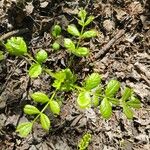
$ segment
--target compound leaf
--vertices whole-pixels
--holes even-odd
[[[120,87],[120,82],[116,80],[110,80],[106,87],[105,94],[105,95],[109,97],[113,97],[118,91]]]
[[[83,109],[88,108],[91,104],[91,100],[90,93],[86,91],[79,93],[77,100],[77,105],[78,103],[79,107]]]
[[[22,136],[20,137],[25,137],[31,132],[33,124],[30,122],[26,122],[19,124],[17,127],[16,132],[20,132],[18,133]]]
[[[100,111],[103,118],[108,119],[111,117],[112,113],[112,107],[110,103],[106,97],[102,100],[100,107]]]
[[[46,117],[48,116],[43,113],[41,113],[40,116],[40,120],[42,128],[46,130],[47,132],[49,130],[50,126],[50,121],[48,117]]]
[[[85,88],[86,90],[90,90],[96,87],[100,84],[101,80],[101,76],[97,73],[92,73],[85,81]]]
[[[35,102],[44,103],[45,103],[49,101],[49,99],[47,95],[41,92],[36,92],[32,94],[31,93],[31,97]]]
[[[84,22],[85,19],[87,14],[86,10],[82,9],[81,9],[78,14],[78,17]]]
[[[41,74],[42,70],[42,68],[40,64],[36,63],[34,65],[33,63],[29,69],[29,75],[31,78],[35,78],[39,76]]]
[[[80,36],[80,32],[79,31],[75,25],[68,25],[67,31],[69,31],[67,32],[74,36]]]
[[[58,115],[59,115],[60,111],[60,107],[57,101],[52,100],[51,102],[50,100],[49,108],[50,106],[50,110],[51,110],[53,114]]]
[[[83,33],[82,38],[89,38],[97,36],[97,32],[96,31],[92,29],[92,30],[87,31]]]
[[[24,113],[31,115],[38,114],[41,112],[34,106],[30,105],[25,105],[24,109]]]

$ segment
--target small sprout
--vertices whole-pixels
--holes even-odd
[[[59,36],[61,33],[61,27],[58,25],[56,25],[52,27],[52,32],[51,32],[53,37],[55,37],[55,38]]]
[[[81,41],[86,38],[91,38],[97,36],[97,32],[94,30],[84,31],[85,26],[86,26],[91,23],[94,19],[94,17],[93,16],[89,16],[86,21],[87,12],[83,9],[81,9],[78,14],[79,19],[77,19],[78,21],[78,25],[79,23],[82,27],[81,31],[78,30],[77,26],[73,24],[69,25],[68,24],[67,32],[72,35],[78,37],[78,42],[76,42],[74,43],[71,39],[67,38],[64,39],[64,46],[67,50],[68,52],[72,53],[77,56],[80,57],[85,57],[89,55],[89,49],[85,47],[81,46],[80,45]]]
[[[54,42],[52,46],[53,49],[55,50],[59,50],[60,48],[60,44],[58,42]]]
[[[7,50],[11,55],[20,56],[21,56],[27,53],[27,47],[25,42],[22,37],[10,37],[12,38],[8,39],[6,44],[5,45],[5,46]]]
[[[91,141],[91,137],[92,137],[90,133],[88,133],[84,134],[84,135],[80,140],[78,144],[78,149],[81,150],[86,150],[88,147]]]
[[[48,56],[47,52],[45,50],[41,49],[36,53],[35,57],[36,59],[40,64],[45,62],[47,60]]]

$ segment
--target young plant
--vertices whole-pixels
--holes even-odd
[[[61,27],[58,25],[54,25],[52,28],[51,33],[53,37],[55,40],[56,41],[52,44],[52,48],[55,50],[59,50],[60,49],[60,45],[58,41],[57,40],[59,37],[61,33]]]
[[[48,57],[48,55],[46,51],[42,49],[41,49],[35,54],[35,58],[32,57],[27,51],[27,46],[23,38],[21,37],[10,37],[12,38],[8,39],[6,44],[5,45],[6,49],[9,53],[10,55],[19,56],[25,56],[28,60],[33,61],[31,64],[30,68],[29,69],[29,75],[31,78],[35,78],[39,76],[42,72],[43,68],[42,65],[46,60]]]
[[[78,144],[78,150],[86,150],[88,147],[91,141],[91,137],[93,136],[89,133],[85,133],[81,139],[80,140]]]
[[[48,107],[52,113],[56,116],[59,115],[60,111],[60,107],[57,101],[54,100],[55,94],[56,96],[56,91],[54,91],[50,98],[45,94],[41,92],[36,92],[32,94],[31,93],[31,97],[35,102],[45,104],[45,105],[41,111],[36,107],[32,105],[25,105],[24,109],[24,113],[28,115],[36,115],[36,116],[33,121],[29,122],[20,123],[17,127],[16,131],[23,137],[29,136],[28,135],[32,130],[34,123],[39,120],[41,125],[44,130],[49,131],[51,124],[50,120],[46,114],[44,112]]]
[[[85,27],[91,23],[94,19],[94,16],[91,16],[87,17],[87,12],[83,9],[81,9],[78,14],[78,19],[77,17],[78,23],[82,28],[80,32],[77,27],[75,26],[77,25],[72,24],[68,26],[67,31],[70,34],[76,37],[78,37],[78,41],[77,43],[73,42],[70,38],[65,38],[64,41],[64,45],[68,52],[72,53],[77,56],[79,57],[88,56],[89,54],[89,49],[86,47],[80,46],[81,42],[83,39],[95,37],[97,34],[96,30],[92,29],[87,31],[84,31]]]
[[[3,51],[0,51],[0,61],[4,60],[5,58],[4,53],[3,55]]]

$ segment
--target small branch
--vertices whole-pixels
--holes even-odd
[[[25,33],[29,32],[29,29],[27,28],[23,28],[25,29],[20,29],[12,31],[11,31],[0,36],[0,42],[14,35],[22,34]]]
[[[103,47],[102,46],[102,50],[101,48],[99,52],[95,54],[95,58],[97,59],[101,57],[101,56],[106,54],[106,52],[107,54],[109,50],[114,43],[125,34],[125,30],[119,30],[117,34]]]

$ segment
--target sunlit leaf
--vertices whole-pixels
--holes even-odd
[[[91,104],[91,100],[90,93],[85,91],[86,92],[83,92],[79,93],[77,100],[77,104],[78,104],[80,108],[84,109],[90,107]]]
[[[96,87],[100,84],[101,80],[101,76],[97,73],[92,73],[87,79],[86,77],[85,84],[85,89],[90,90]]]
[[[27,53],[27,47],[25,42],[22,37],[10,37],[12,38],[8,39],[6,44],[5,45],[7,51],[12,55],[19,56],[23,55]]]
[[[42,128],[46,130],[47,132],[49,130],[50,126],[50,121],[48,117],[46,117],[48,116],[43,113],[41,113],[40,117],[40,121]]]
[[[20,132],[19,133],[21,137],[25,137],[29,135],[28,134],[31,132],[33,124],[30,122],[26,122],[19,124],[17,127],[16,132]]]
[[[53,114],[58,115],[59,115],[60,111],[60,107],[57,101],[52,100],[51,102],[50,100],[49,108],[50,106],[50,110],[51,110]]]
[[[86,31],[83,33],[82,38],[89,38],[97,36],[97,32],[96,31],[92,29],[93,30]]]
[[[58,42],[54,42],[52,45],[52,48],[57,51],[58,50],[60,49],[60,44]]]
[[[112,113],[112,107],[110,103],[107,98],[104,98],[101,103],[100,106],[100,111],[103,118],[108,119],[111,117]]]
[[[35,57],[36,59],[39,63],[43,63],[47,60],[48,56],[47,52],[45,50],[41,49],[36,53]]]
[[[68,25],[67,32],[68,30],[68,34],[69,33],[72,35],[76,36],[80,36],[80,33],[75,25]]]
[[[123,106],[123,113],[125,114],[128,119],[133,119],[133,112],[131,108],[124,103]]]
[[[36,63],[37,64],[32,64],[30,68],[29,69],[29,75],[31,78],[35,78],[39,76],[41,74],[42,70],[42,68],[40,64]]]
[[[65,38],[64,40],[64,44],[65,48],[66,48],[70,51],[74,51],[75,49],[75,45],[71,39]]]
[[[140,100],[133,96],[131,96],[131,100],[127,101],[126,104],[131,107],[139,109],[141,107],[141,103]]]
[[[49,101],[49,99],[47,95],[41,92],[36,92],[32,94],[31,93],[31,98],[35,101],[41,103],[45,103]]]
[[[85,47],[80,47],[78,48],[74,51],[73,52],[75,55],[81,57],[90,55],[89,54],[89,49],[88,49]]]
[[[24,113],[31,115],[37,114],[41,112],[34,106],[30,105],[25,105],[24,109]]]
[[[52,35],[55,37],[59,36],[61,33],[61,27],[58,25],[56,25],[52,27]]]
[[[118,91],[120,87],[120,82],[116,80],[110,80],[106,87],[106,88],[105,92],[106,96],[111,97],[113,97]]]
[[[122,99],[124,101],[128,100],[131,96],[132,92],[132,90],[130,88],[126,87],[123,92],[121,100]]]
[[[86,21],[85,24],[85,26],[89,25],[94,19],[94,16],[89,16]]]
[[[82,9],[81,9],[78,14],[78,17],[82,20],[84,21],[86,17],[87,13],[86,10]]]

